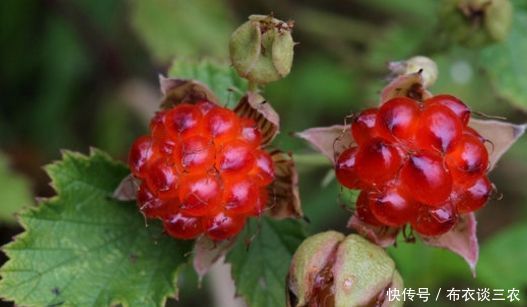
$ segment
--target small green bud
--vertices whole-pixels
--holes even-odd
[[[444,0],[444,4],[440,18],[440,23],[443,27],[446,37],[451,41],[469,47],[481,47],[495,42],[499,42],[506,39],[510,30],[512,19],[513,9],[509,0]]]
[[[393,261],[382,248],[355,234],[345,237],[341,234],[333,231],[329,231],[307,238],[299,247],[293,257],[288,277],[288,295],[287,306],[293,307],[314,306],[391,306],[401,306],[402,302],[395,301],[391,302],[386,301],[386,291],[390,288],[402,289],[403,283]]]
[[[278,80],[288,75],[292,66],[294,52],[293,48],[295,44],[291,34],[293,23],[287,23],[269,16],[259,15],[250,15],[249,20],[232,33],[229,45],[231,62],[234,67],[241,76],[255,83],[262,84]]]

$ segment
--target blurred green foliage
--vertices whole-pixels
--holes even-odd
[[[158,93],[157,74],[165,74],[174,59],[178,59],[178,66],[168,73],[172,76],[195,77],[214,84],[218,95],[226,102],[237,101],[239,93],[221,88],[231,84],[243,90],[245,85],[231,73],[212,73],[215,65],[195,69],[195,63],[204,57],[225,62],[230,31],[252,14],[273,12],[277,18],[296,20],[293,36],[298,43],[293,69],[288,77],[265,88],[263,93],[281,115],[282,132],[273,145],[297,153],[312,152],[303,141],[293,138],[289,133],[310,127],[342,123],[346,115],[376,104],[379,92],[386,80],[386,63],[419,54],[430,56],[439,64],[439,81],[431,90],[436,93],[449,93],[459,96],[477,111],[506,117],[515,122],[527,122],[527,61],[527,4],[521,0],[514,0],[515,15],[511,34],[505,42],[478,49],[468,49],[453,45],[442,45],[437,35],[442,25],[436,14],[442,1],[428,0],[415,1],[397,0],[318,1],[268,0],[241,1],[183,0],[128,1],[4,0],[0,4],[0,148],[9,154],[15,168],[29,175],[36,192],[51,193],[38,166],[58,157],[61,148],[75,149],[86,152],[89,146],[95,145],[124,160],[132,138],[146,131],[143,115],[133,108],[120,87],[131,80],[137,80],[145,87]],[[475,287],[482,286],[527,288],[525,261],[525,230],[520,226],[527,218],[527,193],[524,182],[527,171],[527,141],[525,136],[504,158],[491,177],[504,199],[492,201],[479,215],[479,231],[482,248],[478,277],[474,279],[460,258],[445,251],[417,244],[401,243],[390,250],[407,285],[415,287]],[[301,195],[311,233],[329,229],[347,231],[344,226],[349,215],[339,204],[340,187],[334,182],[322,187],[322,181],[328,171],[327,167],[300,167]],[[181,304],[199,304],[208,301],[197,294],[206,291],[186,284]],[[182,279],[196,280],[190,273]],[[29,198],[21,198],[16,207]]]

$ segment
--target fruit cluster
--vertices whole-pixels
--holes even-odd
[[[435,236],[445,233],[455,225],[458,215],[474,211],[482,207],[491,195],[493,187],[486,175],[489,167],[488,153],[484,145],[485,140],[474,130],[467,126],[470,116],[470,109],[457,98],[449,95],[437,95],[421,103],[406,97],[397,97],[386,102],[378,108],[366,109],[353,119],[351,132],[356,144],[342,152],[336,161],[336,175],[340,183],[348,188],[361,190],[356,203],[356,214],[359,219],[371,225],[397,227],[410,223],[414,230],[425,236]]]
[[[137,196],[138,206],[146,217],[162,219],[167,234],[180,239],[192,239],[204,233],[214,240],[222,240],[232,237],[242,229],[248,216],[257,216],[261,214],[268,200],[267,187],[274,179],[273,163],[269,154],[261,149],[262,136],[254,121],[248,118],[241,118],[232,111],[207,101],[201,101],[195,104],[182,103],[170,109],[158,112],[150,123],[151,135],[139,137],[134,143],[129,154],[129,164],[132,174],[141,181]]]

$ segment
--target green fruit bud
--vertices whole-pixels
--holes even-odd
[[[248,21],[235,30],[231,37],[229,45],[231,62],[239,74],[250,81],[255,83],[262,84],[278,80],[288,75],[291,69],[294,53],[293,48],[295,44],[293,41],[291,33],[292,29],[292,24],[281,21],[270,16],[256,15],[251,15]]]
[[[363,306],[367,305],[384,306],[401,306],[402,302],[395,301],[391,302],[385,300],[385,295],[388,288],[402,289],[403,285],[401,277],[395,269],[395,264],[382,248],[355,234],[345,237],[341,234],[333,231],[329,231],[312,236],[305,240],[299,247],[293,257],[288,278],[288,298],[287,305],[291,307],[312,306]]]
[[[511,26],[512,20],[513,9],[509,0],[445,0],[440,19],[440,23],[443,27],[445,34],[450,41],[455,42],[468,47],[481,47],[495,42],[504,41],[507,37]]]

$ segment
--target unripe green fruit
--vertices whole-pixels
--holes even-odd
[[[401,306],[402,302],[396,301],[390,302],[386,300],[385,293],[388,288],[396,288],[402,291],[403,283],[393,261],[382,248],[357,235],[353,234],[346,237],[336,231],[329,231],[307,238],[299,247],[293,257],[288,278],[288,298],[287,305],[291,307],[310,306],[333,306],[342,307],[371,305],[380,306]]]
[[[508,35],[511,26],[513,9],[509,0],[444,0],[444,2],[440,17],[440,23],[444,30],[447,37],[450,41],[455,42],[468,47],[481,47],[496,42],[504,41]]]
[[[239,74],[250,81],[255,83],[262,84],[278,80],[288,75],[292,67],[294,42],[291,34],[292,28],[292,24],[281,21],[270,16],[258,15],[251,15],[248,21],[239,27],[232,35],[229,44],[231,62]]]

